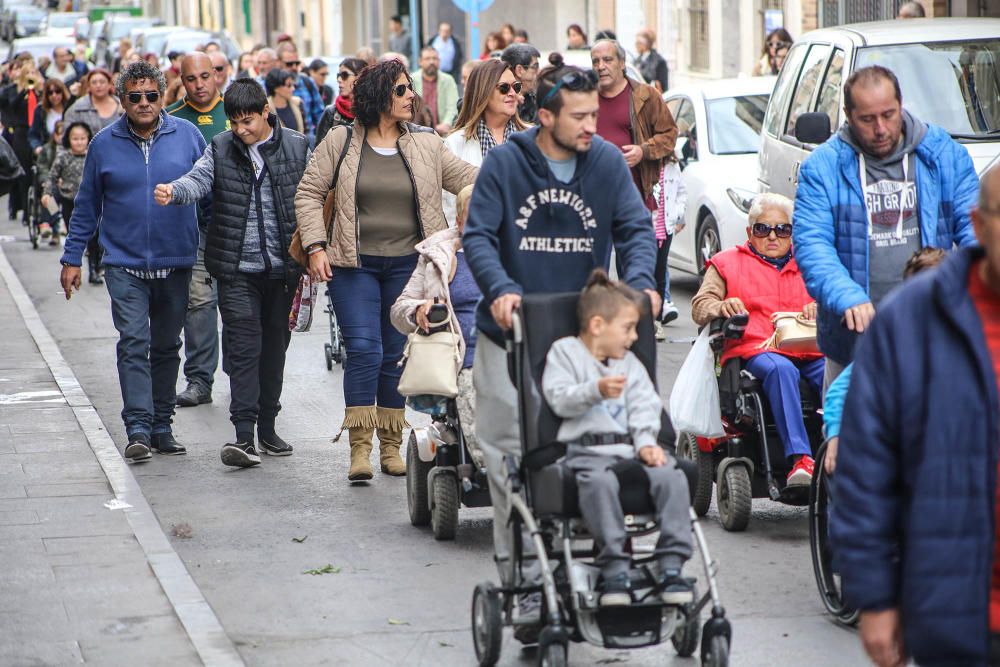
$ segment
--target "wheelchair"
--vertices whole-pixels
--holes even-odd
[[[698,516],[704,516],[709,511],[714,483],[720,522],[727,531],[744,531],[750,521],[753,498],[766,498],[788,505],[803,506],[809,504],[809,486],[788,487],[785,480],[790,469],[761,382],[745,369],[743,359],[729,359],[719,370],[718,381],[721,412],[725,435],[719,438],[705,438],[682,432],[678,438],[678,456],[695,462],[698,469],[698,480],[694,495],[693,507]],[[803,378],[800,382],[803,419],[814,455],[823,441],[821,399]],[[742,314],[726,320],[718,319],[710,323],[711,346],[716,358],[717,369],[725,340],[742,338],[749,316]]]
[[[856,625],[860,615],[859,611],[848,606],[843,599],[839,575],[833,570],[831,549],[829,543],[829,516],[831,507],[835,500],[833,479],[826,473],[824,466],[828,445],[825,441],[819,449],[815,458],[815,469],[810,487],[809,502],[809,533],[810,549],[814,573],[821,599],[826,610],[838,623],[848,626]]]
[[[41,236],[40,225],[47,222],[55,226],[58,214],[51,216],[41,203],[43,189],[37,165],[33,165],[31,173],[32,177],[29,186],[26,199],[27,203],[24,215],[24,221],[28,229],[29,239],[34,250],[38,249]]]
[[[335,364],[343,364],[346,354],[346,349],[333,306],[332,297],[328,282],[326,290],[327,304],[324,311],[328,314],[330,341],[324,344],[324,351],[327,370],[332,370]]]
[[[493,665],[499,660],[504,626],[518,626],[536,622],[513,615],[517,596],[542,593],[538,655],[539,665],[566,665],[569,641],[584,642],[611,649],[635,649],[671,641],[679,656],[691,656],[700,646],[702,665],[727,666],[732,632],[719,597],[716,579],[717,564],[712,560],[696,515],[689,509],[694,537],[705,570],[707,590],[686,606],[670,606],[660,601],[655,584],[652,547],[635,541],[658,530],[647,487],[640,483],[623,483],[620,497],[626,520],[627,548],[632,555],[630,574],[636,599],[630,606],[601,608],[596,590],[600,570],[595,564],[596,549],[579,514],[575,476],[560,460],[566,447],[555,439],[560,423],[540,394],[541,379],[548,349],[559,337],[576,334],[576,306],[579,294],[525,295],[519,309],[514,313],[512,337],[508,342],[509,370],[518,395],[522,457],[504,457],[511,500],[510,528],[514,536],[510,566],[516,572],[528,561],[537,561],[543,584],[497,587],[487,581],[476,586],[472,602],[472,633],[479,665]],[[652,317],[647,308],[639,325],[639,337],[632,349],[655,379],[655,343]],[[531,534],[534,554],[526,553],[521,538],[521,525]],[[711,601],[711,618],[701,627],[700,614]]]
[[[442,411],[432,416],[432,426],[411,429],[406,454],[407,473],[406,478],[407,502],[411,526],[431,526],[435,540],[454,540],[457,531],[460,507],[489,507],[491,502],[485,468],[473,459],[462,431],[455,399],[441,399]]]

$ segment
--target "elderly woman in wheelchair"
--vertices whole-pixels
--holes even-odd
[[[692,314],[696,324],[705,325],[716,319],[747,315],[748,320],[743,337],[725,340],[721,362],[724,366],[729,359],[742,359],[742,367],[761,382],[791,469],[786,482],[788,487],[809,486],[813,472],[812,448],[803,419],[799,380],[804,379],[819,393],[823,382],[824,361],[819,351],[792,351],[781,349],[776,342],[774,318],[776,313],[799,313],[802,320],[815,321],[816,305],[809,295],[793,254],[791,242],[793,202],[780,195],[768,193],[757,196],[748,214],[747,243],[718,253],[709,260],[703,282],[692,302]]]

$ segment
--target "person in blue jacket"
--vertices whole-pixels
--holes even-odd
[[[879,666],[902,666],[910,658],[923,667],[1000,665],[1000,564],[996,557],[998,447],[1000,443],[998,391],[1000,364],[1000,167],[994,167],[983,179],[978,208],[971,213],[975,233],[982,247],[962,248],[950,254],[938,268],[915,277],[884,301],[858,348],[843,416],[836,476],[837,494],[830,521],[835,570],[841,574],[845,602],[860,610],[860,636],[870,657]]]
[[[552,65],[538,75],[539,127],[513,134],[508,142],[491,150],[483,162],[471,201],[463,241],[467,262],[483,295],[476,313],[477,341],[472,373],[476,392],[476,431],[485,459],[494,510],[494,547],[501,579],[507,586],[516,583],[510,564],[512,535],[508,522],[510,506],[503,459],[506,454],[520,454],[516,391],[509,380],[503,331],[511,327],[511,315],[525,293],[579,292],[595,267],[608,269],[613,245],[624,271],[621,280],[650,296],[655,316],[661,306],[654,279],[656,245],[649,211],[644,205],[621,151],[595,134],[599,107],[596,74],[563,64],[558,53],[551,56]],[[524,596],[519,605],[520,619],[538,618],[540,594]],[[514,635],[525,644],[537,638],[537,625],[520,625]],[[527,582],[539,582],[537,561],[528,560],[521,573]],[[524,549],[530,551],[531,535],[525,535]]]
[[[161,71],[144,61],[129,64],[118,77],[117,93],[127,113],[96,135],[89,148],[63,254],[61,281],[67,300],[80,285],[82,255],[88,241],[100,225],[100,242],[104,250],[105,280],[111,300],[113,320],[120,337],[117,347],[117,367],[124,404],[122,415],[128,441],[123,456],[132,463],[150,459],[150,448],[167,455],[185,454],[185,448],[174,440],[171,427],[179,362],[180,334],[186,313],[191,269],[195,262],[199,238],[195,206],[161,207],[154,203],[154,188],[158,183],[171,182],[189,172],[207,145],[200,131],[191,123],[162,112],[165,80]]]
[[[904,264],[916,250],[928,246],[947,248],[972,245],[975,241],[968,215],[977,195],[978,181],[969,153],[943,129],[926,124],[904,109],[898,80],[891,71],[878,65],[857,70],[844,85],[844,102],[847,121],[835,136],[815,150],[801,165],[793,225],[796,257],[809,291],[819,305],[817,337],[820,349],[827,358],[825,386],[851,361],[858,334],[866,330],[885,295],[900,282]]]

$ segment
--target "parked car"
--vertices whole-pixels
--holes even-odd
[[[80,12],[58,12],[54,11],[49,13],[41,25],[38,33],[43,36],[58,37],[66,37],[75,38],[78,28],[78,24],[81,19],[86,21],[87,17],[86,13]]]
[[[12,30],[11,35],[15,38],[19,38],[31,36],[38,34],[42,23],[48,14],[48,10],[32,6],[22,6],[16,8],[12,13]]]
[[[843,84],[856,69],[877,64],[891,69],[899,79],[904,107],[925,122],[942,127],[967,148],[980,175],[1000,154],[1000,18],[936,18],[923,20],[891,21],[842,26],[809,32],[792,46],[781,70],[765,117],[759,161],[759,189],[795,197],[800,165],[816,145],[825,141],[830,134],[796,124],[799,117],[806,113],[826,113],[834,132],[844,121]]]
[[[133,43],[136,49],[143,53],[155,53],[158,57],[162,51],[162,48],[168,36],[174,33],[187,32],[192,29],[180,26],[150,26],[134,30],[135,35],[133,39]]]
[[[74,38],[60,37],[36,36],[24,38],[14,40],[11,44],[8,53],[7,60],[12,60],[16,54],[23,52],[29,52],[37,62],[40,57],[45,56],[51,58],[55,48],[67,48],[72,49],[74,45]]]
[[[158,53],[162,67],[169,67],[168,53],[172,51],[183,52],[193,51],[197,47],[213,41],[218,43],[230,61],[237,59],[241,51],[239,47],[231,37],[226,32],[213,32],[191,29],[187,29],[168,33]]]
[[[672,88],[663,95],[678,126],[678,139],[675,152],[682,168],[682,179],[688,193],[684,229],[674,237],[668,261],[671,267],[695,274],[704,274],[706,261],[717,252],[746,240],[747,213],[756,189],[757,153],[760,147],[760,134],[769,97],[775,83],[775,77],[754,77],[720,80]]]
[[[14,15],[16,11],[23,8],[32,6],[31,0],[4,0],[0,12],[0,40],[9,42],[15,38],[14,21]]]
[[[159,19],[143,16],[134,16],[124,13],[114,13],[106,15],[101,31],[98,35],[93,57],[95,64],[110,67],[118,56],[119,42],[122,38],[127,37],[133,28],[153,26],[163,22]]]

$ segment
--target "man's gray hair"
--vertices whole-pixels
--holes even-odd
[[[764,213],[765,209],[776,209],[784,213],[789,223],[792,223],[794,206],[793,201],[782,195],[775,193],[762,193],[755,197],[748,213],[748,224],[753,225]]]
[[[154,81],[161,96],[165,93],[166,85],[165,78],[160,69],[143,60],[129,64],[122,70],[116,84],[116,93],[120,100],[125,97],[127,84],[143,80],[147,80]]]
[[[269,56],[273,60],[278,59],[278,54],[274,49],[270,48],[261,48],[257,53],[258,56],[263,55]]]
[[[627,55],[626,51],[617,40],[605,38],[596,41],[591,47],[592,52],[593,48],[600,44],[605,43],[613,45],[616,51],[619,60],[623,62],[627,62]]]
[[[540,53],[536,47],[526,43],[513,43],[505,48],[501,55],[501,60],[508,64],[512,69],[518,65],[526,68],[530,67],[533,59],[541,57]]]

